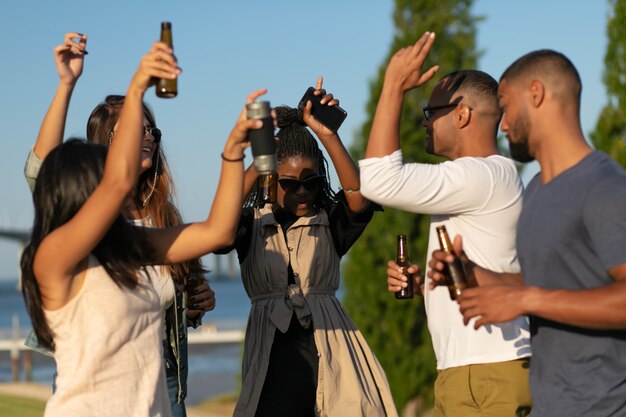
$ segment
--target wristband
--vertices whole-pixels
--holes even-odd
[[[222,160],[226,161],[227,162],[239,162],[244,160],[245,156],[245,154],[244,154],[239,158],[232,159],[225,157],[224,153],[222,151],[221,156]]]

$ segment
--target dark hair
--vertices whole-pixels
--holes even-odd
[[[482,99],[498,108],[498,82],[488,74],[482,71],[476,70],[458,70],[445,75],[442,79],[450,79],[452,83],[449,89],[453,90],[456,94],[461,93],[467,93],[472,96]]]
[[[331,188],[328,172],[328,163],[320,149],[316,140],[307,128],[303,120],[303,116],[302,111],[286,106],[275,107],[277,124],[279,129],[277,136],[278,140],[276,145],[277,149],[277,158],[279,162],[291,157],[300,156],[305,157],[318,162],[318,173],[323,179],[314,202],[315,208],[329,210],[332,205],[336,203],[337,200],[334,193]],[[258,183],[258,179],[253,186],[244,203],[244,207],[253,207],[257,205]]]
[[[89,144],[77,139],[70,139],[57,147],[49,153],[43,162],[33,194],[35,212],[34,223],[30,242],[26,247],[21,258],[23,294],[26,306],[39,342],[44,347],[54,350],[53,335],[44,315],[40,291],[33,270],[34,257],[41,243],[46,236],[73,218],[101,181],[106,157],[106,148],[99,145]],[[122,216],[118,216],[103,238],[94,249],[92,253],[117,285],[133,289],[137,284],[137,274],[143,265],[152,263],[152,250],[140,228],[132,227]]]
[[[176,226],[182,223],[182,217],[174,202],[175,187],[171,176],[169,167],[160,143],[157,143],[157,150],[153,156],[151,168],[141,174],[137,182],[136,199],[137,206],[141,209],[143,217],[149,217],[152,221],[154,227],[167,227]],[[87,138],[88,142],[109,146],[113,129],[118,119],[125,97],[120,95],[108,95],[104,101],[94,108],[89,118],[87,126]],[[169,266],[172,276],[178,280],[182,280],[190,274],[201,274],[205,272],[199,258]],[[150,108],[143,102],[143,113],[152,127],[157,127],[155,118]]]
[[[566,99],[576,98],[579,102],[582,89],[582,83],[578,72],[572,62],[563,54],[553,50],[543,49],[531,52],[519,58],[506,69],[500,79],[501,82],[505,80],[511,81],[523,77],[536,77],[542,80],[565,86],[569,97]]]

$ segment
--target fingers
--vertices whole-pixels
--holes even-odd
[[[254,102],[261,96],[267,93],[268,89],[258,89],[247,96],[245,103],[246,105],[250,104]],[[239,120],[242,120],[247,119],[247,110],[245,105],[239,116]],[[275,121],[275,111],[272,116]]]
[[[477,317],[479,318],[474,324],[474,328],[477,329],[482,325],[487,324],[486,319],[483,314],[485,313],[480,307],[478,298],[480,294],[480,290],[476,288],[472,289],[471,288],[463,291],[463,293],[458,297],[457,301],[459,305],[459,310],[463,316],[464,325],[468,325],[471,320]]]
[[[307,100],[306,104],[303,111],[303,118],[306,122],[307,121],[312,117],[312,102],[309,100]]]
[[[323,76],[319,76],[316,81],[316,90],[318,90],[322,88],[323,82]]]
[[[423,62],[428,54],[434,43],[435,37],[435,32],[425,32],[422,36],[411,48],[411,54],[416,58]]]
[[[212,310],[215,308],[215,295],[214,291],[210,288],[207,282],[201,284],[194,288],[194,295],[189,298],[189,302],[188,309],[191,313],[196,312],[204,312]]]
[[[456,235],[453,242],[453,248],[456,255],[459,256],[463,254],[463,247],[462,236],[460,235]]]
[[[158,41],[153,43],[152,47],[148,53],[142,57],[140,64],[131,84],[143,92],[150,86],[154,84],[158,78],[175,79],[181,72],[174,57],[172,49],[164,43]]]
[[[434,77],[440,66],[436,65],[432,67],[427,71],[421,75],[418,81],[419,86],[424,84]]]
[[[246,104],[250,104],[254,102],[259,97],[267,93],[267,89],[259,89],[249,94],[246,100]]]
[[[406,287],[408,285],[406,282],[400,281],[392,277],[388,276],[387,283],[388,283],[388,287],[387,288],[389,292],[391,292],[395,293]]]
[[[87,41],[87,35],[76,32],[69,32],[65,34],[63,44],[70,47],[74,53],[78,53],[87,54],[85,49]],[[78,39],[78,41],[75,40]]]
[[[329,94],[324,94],[321,100],[320,99],[320,104],[325,105],[331,106],[338,105],[340,100],[334,99],[333,94]]]

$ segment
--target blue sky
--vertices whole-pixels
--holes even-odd
[[[141,58],[159,34],[160,20],[172,20],[175,51],[184,72],[179,81],[179,97],[173,100],[158,100],[151,90],[145,100],[152,106],[163,135],[163,143],[177,183],[178,198],[184,217],[190,221],[204,218],[208,212],[216,186],[222,146],[248,93],[258,88],[269,88],[266,98],[274,105],[285,104],[295,106],[303,93],[322,74],[325,78],[325,87],[336,95],[349,115],[339,133],[348,145],[364,119],[370,84],[387,54],[393,35],[392,19],[393,2],[389,0],[347,0],[211,1],[113,0],[102,2],[3,0],[0,9],[0,36],[4,58],[1,72],[3,89],[0,104],[1,135],[0,174],[4,180],[0,192],[0,226],[28,228],[32,223],[32,203],[22,173],[25,156],[35,140],[40,123],[53,96],[58,81],[51,49],[62,41],[65,31],[76,31],[88,34],[88,56],[70,107],[66,136],[82,136],[91,109],[108,94],[123,94]],[[585,132],[592,130],[600,110],[606,101],[602,76],[608,6],[604,1],[590,0],[515,1],[477,0],[473,12],[486,18],[478,25],[478,46],[485,52],[478,67],[498,78],[508,65],[524,53],[541,48],[552,48],[565,53],[576,65],[583,80],[582,120]],[[0,280],[17,277],[17,244],[0,239]]]

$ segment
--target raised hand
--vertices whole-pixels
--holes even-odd
[[[87,53],[86,49],[87,35],[74,32],[65,33],[64,43],[55,47],[54,52],[55,63],[61,82],[71,86],[75,84],[82,73],[83,69],[84,57]]]
[[[306,104],[303,114],[303,120],[314,132],[319,139],[323,141],[337,136],[337,134],[333,132],[316,119],[312,114],[312,104],[309,99]],[[322,89],[323,81],[323,77],[319,76],[316,81],[316,89],[313,95],[322,96],[320,103],[323,105],[332,106],[339,105],[339,100],[335,99],[332,94],[326,92],[326,90]]]
[[[229,160],[238,160],[243,159],[243,152],[250,144],[247,137],[248,130],[253,129],[260,129],[263,125],[263,121],[256,119],[247,119],[247,108],[244,106],[228,138],[224,148],[223,156]],[[258,98],[268,92],[266,89],[260,89],[249,94],[246,100],[246,105],[252,103]],[[273,111],[271,116],[275,118]]]
[[[181,73],[181,69],[178,67],[176,59],[173,54],[173,50],[163,42],[158,41],[153,44],[151,49],[147,54],[143,56],[139,66],[131,82],[130,89],[135,89],[143,94],[150,86],[155,85],[158,78],[175,79]]]
[[[425,61],[431,49],[435,39],[435,34],[432,32],[426,32],[415,44],[401,49],[393,55],[387,67],[385,74],[384,83],[386,87],[394,87],[399,88],[404,92],[423,85],[433,77],[439,68],[436,64],[424,72],[423,67]]]

